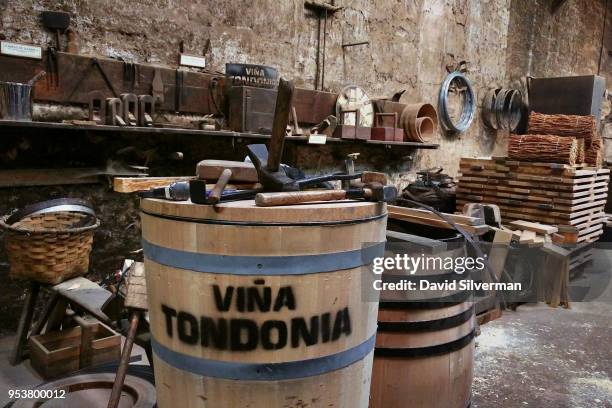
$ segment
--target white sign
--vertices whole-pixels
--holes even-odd
[[[308,143],[311,144],[326,144],[326,140],[327,136],[323,134],[311,134],[308,139]]]
[[[205,58],[203,57],[195,56],[184,54],[180,54],[180,56],[179,65],[186,66],[201,68],[205,68]]]
[[[38,46],[28,45],[10,42],[4,41],[0,41],[0,53],[2,54],[21,57],[36,59],[42,59],[42,48]]]

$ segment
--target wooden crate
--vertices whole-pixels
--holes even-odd
[[[503,221],[524,220],[562,226],[575,229],[576,242],[593,242],[603,233],[604,207],[607,199],[610,170],[586,167],[579,165],[574,166],[549,163],[529,163],[512,161],[505,158],[477,159],[462,158],[460,162],[460,174],[457,190],[457,210],[460,211],[467,202],[488,203],[498,205],[501,211]]]
[[[66,330],[51,332],[31,337],[29,342],[31,365],[45,379],[54,378],[77,370],[118,360],[120,356],[121,344],[121,336],[105,325],[96,320],[89,320],[81,319],[80,325]]]
[[[70,329],[56,332],[51,332],[30,337],[29,341],[30,359],[32,367],[45,379],[57,377],[78,370],[80,366],[79,360],[81,344],[81,327],[75,327]]]

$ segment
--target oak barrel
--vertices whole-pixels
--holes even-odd
[[[414,291],[381,291],[378,315],[378,329],[373,367],[370,408],[464,408],[470,405],[473,372],[475,316],[470,293],[460,290],[419,290]],[[397,243],[403,240],[410,243],[410,252],[413,256],[451,258],[465,256],[465,241],[461,235],[438,230],[431,235],[434,239],[393,232],[388,237],[386,255],[391,256],[395,253],[402,253],[402,246]],[[402,277],[414,281],[425,279],[430,282],[467,278],[454,272],[433,269],[419,270],[414,275]],[[386,271],[382,281],[392,282],[402,278],[399,271]]]
[[[142,232],[158,403],[160,407],[225,407],[229,408],[302,406],[367,407],[369,393],[378,303],[363,301],[377,293],[363,281],[372,259],[383,254],[387,214],[385,204],[351,201],[279,207],[256,207],[253,201],[235,201],[215,206],[147,199],[141,202]]]

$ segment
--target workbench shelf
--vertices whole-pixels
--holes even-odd
[[[106,125],[76,125],[63,123],[28,121],[0,120],[0,129],[23,129],[56,130],[98,132],[119,132],[125,134],[136,134],[149,135],[153,134],[162,135],[195,135],[217,137],[223,137],[241,139],[254,139],[265,140],[270,139],[270,135],[229,131],[199,130],[194,129],[151,127],[122,127]],[[327,138],[327,144],[360,144],[376,146],[384,146],[390,148],[438,149],[439,145],[430,143],[404,142],[378,141],[380,140],[355,141],[332,138]],[[284,139],[289,142],[308,144],[308,136],[288,136]]]

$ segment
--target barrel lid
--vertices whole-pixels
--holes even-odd
[[[183,219],[240,222],[285,224],[304,223],[317,223],[361,221],[385,216],[387,212],[385,203],[379,203],[350,200],[311,203],[296,205],[269,207],[256,207],[254,200],[245,200],[222,203],[215,206],[194,204],[189,201],[176,202],[158,199],[141,199],[141,210],[148,214]]]

